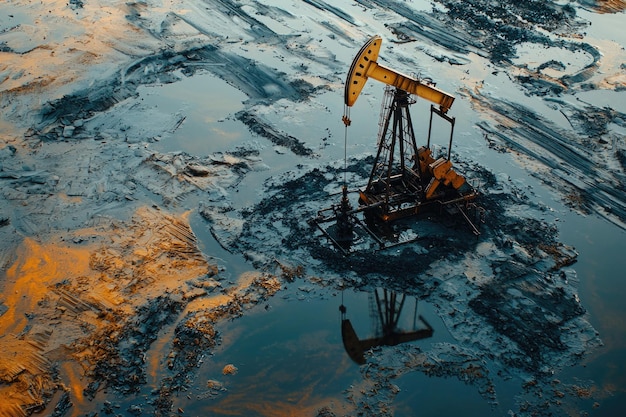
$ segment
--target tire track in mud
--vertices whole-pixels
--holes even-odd
[[[357,25],[357,23],[353,17],[349,14],[344,12],[344,11],[325,2],[320,0],[304,0],[304,2],[320,10],[326,11],[336,16],[340,19],[345,21],[353,25]]]
[[[515,45],[525,41],[546,44],[551,42],[547,36],[538,33],[537,28],[553,32],[559,30],[569,31],[579,29],[584,26],[576,20],[575,10],[570,5],[557,5],[550,2],[537,1],[523,2],[508,1],[504,2],[493,2],[485,0],[460,1],[454,0],[436,0],[445,10],[434,7],[431,12],[416,11],[404,2],[389,0],[358,0],[359,4],[371,9],[376,8],[392,11],[405,20],[386,24],[401,42],[420,40],[429,42],[457,53],[474,52],[481,56],[488,57],[493,63],[508,62],[515,54]],[[437,59],[458,63],[453,57],[433,56]]]
[[[404,3],[394,1],[376,0],[358,0],[358,3],[368,8],[378,8],[392,11],[405,20],[385,24],[397,38],[397,42],[412,42],[419,41],[438,45],[450,51],[463,54],[474,52],[482,56],[488,56],[487,52],[483,50],[484,46],[475,32],[463,32],[446,19],[439,18],[431,13],[417,11]],[[453,63],[463,63],[453,57],[436,55],[431,51],[426,52],[438,60]]]
[[[295,155],[311,157],[315,155],[313,150],[303,145],[301,141],[295,137],[281,131],[267,122],[262,120],[260,116],[256,115],[249,111],[242,111],[237,113],[236,117],[241,121],[248,126],[250,130],[270,140],[273,144],[289,148]]]
[[[41,119],[36,127],[43,133],[44,138],[55,139],[62,136],[62,126],[67,126],[78,120],[88,119],[97,113],[101,112],[130,97],[137,96],[137,87],[141,85],[176,82],[179,78],[172,73],[180,69],[189,77],[201,69],[211,72],[242,91],[251,99],[269,102],[279,99],[285,99],[296,101],[304,99],[317,90],[304,80],[289,81],[286,75],[247,58],[223,51],[217,47],[209,46],[185,51],[177,54],[169,51],[134,62],[113,79],[109,79],[87,90],[77,92],[46,104],[41,111]],[[81,132],[79,127],[75,133]]]
[[[54,140],[83,133],[83,122],[129,98],[138,96],[137,89],[140,85],[177,82],[180,78],[174,73],[179,71],[186,76],[192,76],[201,70],[211,73],[243,92],[249,99],[248,105],[267,105],[279,99],[294,101],[305,100],[326,86],[315,87],[300,77],[294,77],[247,56],[247,40],[230,40],[227,34],[211,32],[211,26],[217,18],[230,23],[234,30],[246,33],[251,39],[260,40],[284,56],[294,55],[300,59],[300,65],[309,62],[325,65],[332,73],[340,66],[332,55],[319,56],[307,48],[302,48],[297,40],[291,45],[302,34],[279,35],[251,14],[261,15],[279,21],[286,19],[298,19],[284,9],[252,2],[242,4],[227,0],[203,1],[203,7],[196,7],[198,13],[187,15],[170,12],[162,19],[159,31],[154,28],[155,22],[142,16],[148,14],[146,4],[129,4],[126,20],[139,30],[144,31],[164,46],[157,51],[138,58],[125,54],[134,59],[111,77],[100,80],[95,84],[42,105],[32,126],[33,134],[42,139]],[[179,31],[181,22],[190,30],[199,32],[197,36],[187,34],[189,41],[181,40]],[[282,139],[294,142],[290,149],[302,148],[303,144],[286,137]],[[228,51],[234,45],[239,45],[241,52]],[[267,128],[259,126],[252,129],[267,132]]]
[[[498,117],[503,119],[499,125],[495,127],[484,121],[477,123],[478,127],[483,130],[488,138],[496,138],[508,148],[541,163],[551,171],[550,176],[534,173],[540,180],[553,188],[558,188],[558,184],[566,183],[579,197],[574,197],[571,193],[565,195],[566,203],[588,212],[595,212],[607,218],[620,227],[626,228],[626,185],[623,173],[611,170],[608,166],[619,165],[617,148],[613,153],[605,156],[615,160],[614,164],[609,161],[599,159],[594,149],[581,143],[581,138],[559,129],[527,107],[501,99],[472,95],[472,99],[484,106],[488,106]],[[626,115],[615,112],[610,112],[613,118],[626,118]],[[608,123],[610,118],[599,123]],[[581,112],[590,112],[589,108]],[[598,130],[603,128],[595,126]]]

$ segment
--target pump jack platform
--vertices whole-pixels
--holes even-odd
[[[484,211],[474,202],[479,192],[460,174],[452,167],[451,156],[455,119],[447,114],[454,101],[454,97],[436,87],[433,83],[405,75],[377,63],[382,40],[379,36],[373,36],[361,49],[352,62],[346,81],[344,95],[345,111],[342,119],[346,127],[346,144],[347,140],[347,129],[350,124],[349,110],[355,103],[368,78],[380,81],[386,85],[382,109],[377,151],[366,188],[358,190],[358,209],[353,209],[348,198],[348,186],[344,181],[341,203],[319,212],[315,222],[319,228],[333,243],[347,254],[356,238],[355,232],[356,228],[363,230],[383,248],[398,244],[398,240],[390,242],[374,230],[379,226],[371,226],[372,222],[389,225],[394,221],[422,213],[445,213],[462,216],[475,236],[480,234],[474,219],[482,222]],[[409,107],[416,102],[412,95],[431,101],[428,135],[426,145],[418,148]],[[434,115],[451,125],[447,156],[435,157],[431,149],[431,139]],[[362,211],[369,226],[356,215]],[[321,225],[335,221],[335,226],[325,228]],[[400,239],[400,244],[408,241]]]

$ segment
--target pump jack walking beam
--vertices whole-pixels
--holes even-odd
[[[385,84],[393,86],[439,105],[441,113],[444,114],[450,109],[454,101],[454,97],[443,91],[409,76],[400,73],[377,63],[378,56],[383,39],[379,36],[374,36],[363,46],[353,61],[346,81],[344,97],[345,104],[350,107],[355,103],[368,78],[372,78]]]

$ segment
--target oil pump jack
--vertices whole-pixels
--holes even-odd
[[[467,183],[464,177],[455,171],[450,160],[455,119],[446,114],[454,102],[454,97],[431,84],[402,74],[377,63],[382,40],[379,36],[373,36],[361,49],[353,61],[346,81],[344,99],[346,108],[353,107],[368,78],[374,79],[392,87],[387,89],[383,105],[382,122],[378,140],[378,149],[366,189],[360,191],[359,204],[369,211],[374,211],[381,220],[388,221],[416,214],[425,208],[434,204],[441,206],[453,205],[462,210],[460,203],[468,202],[474,199],[478,193]],[[426,146],[417,147],[409,106],[415,102],[410,95],[426,99],[440,107],[431,106],[429,132]],[[430,147],[433,115],[437,115],[451,125],[447,158],[442,157],[434,158]],[[343,118],[345,125],[351,124],[347,111]]]
[[[353,209],[348,198],[348,187],[344,180],[341,204],[332,208],[332,217],[324,217],[321,210],[317,223],[320,228],[337,246],[343,247],[353,239],[354,224],[359,221],[354,214],[363,211],[368,218],[375,218],[385,223],[431,210],[445,211],[463,216],[475,235],[479,235],[479,231],[466,212],[479,193],[452,167],[451,156],[455,119],[447,114],[454,101],[454,97],[436,87],[433,83],[402,74],[377,62],[382,42],[381,36],[374,36],[367,41],[353,60],[346,80],[344,93],[345,111],[342,118],[347,130],[351,123],[349,115],[350,108],[355,104],[364,86],[369,79],[374,79],[386,85],[382,109],[377,151],[367,185],[364,189],[359,190],[359,208]],[[409,107],[416,102],[413,96],[431,101],[427,144],[418,148]],[[450,132],[447,157],[434,157],[431,148],[431,135],[433,131],[433,116],[437,116],[450,125]],[[319,224],[333,217],[336,221],[336,232],[332,235]],[[376,236],[372,236],[383,246],[383,242]],[[368,233],[372,234],[371,230],[365,227]]]

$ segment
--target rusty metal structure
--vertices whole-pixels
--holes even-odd
[[[387,221],[419,213],[424,207],[435,203],[440,206],[455,205],[471,201],[477,196],[477,192],[467,183],[464,177],[455,171],[450,160],[455,119],[446,114],[454,102],[454,97],[437,88],[433,84],[402,74],[377,63],[382,40],[379,36],[374,36],[361,49],[353,61],[345,84],[344,101],[347,108],[354,105],[366,81],[371,78],[379,81],[390,87],[386,89],[382,112],[383,121],[378,139],[378,150],[366,189],[360,191],[359,205],[366,207],[368,211],[376,213],[381,220]],[[426,99],[439,106],[438,109],[431,105],[429,131],[426,146],[417,147],[413,124],[409,109],[411,104],[415,103],[411,95]],[[438,116],[450,124],[450,135],[447,158],[442,157],[435,159],[430,148],[433,116]],[[344,113],[343,123],[350,124],[349,117]]]

